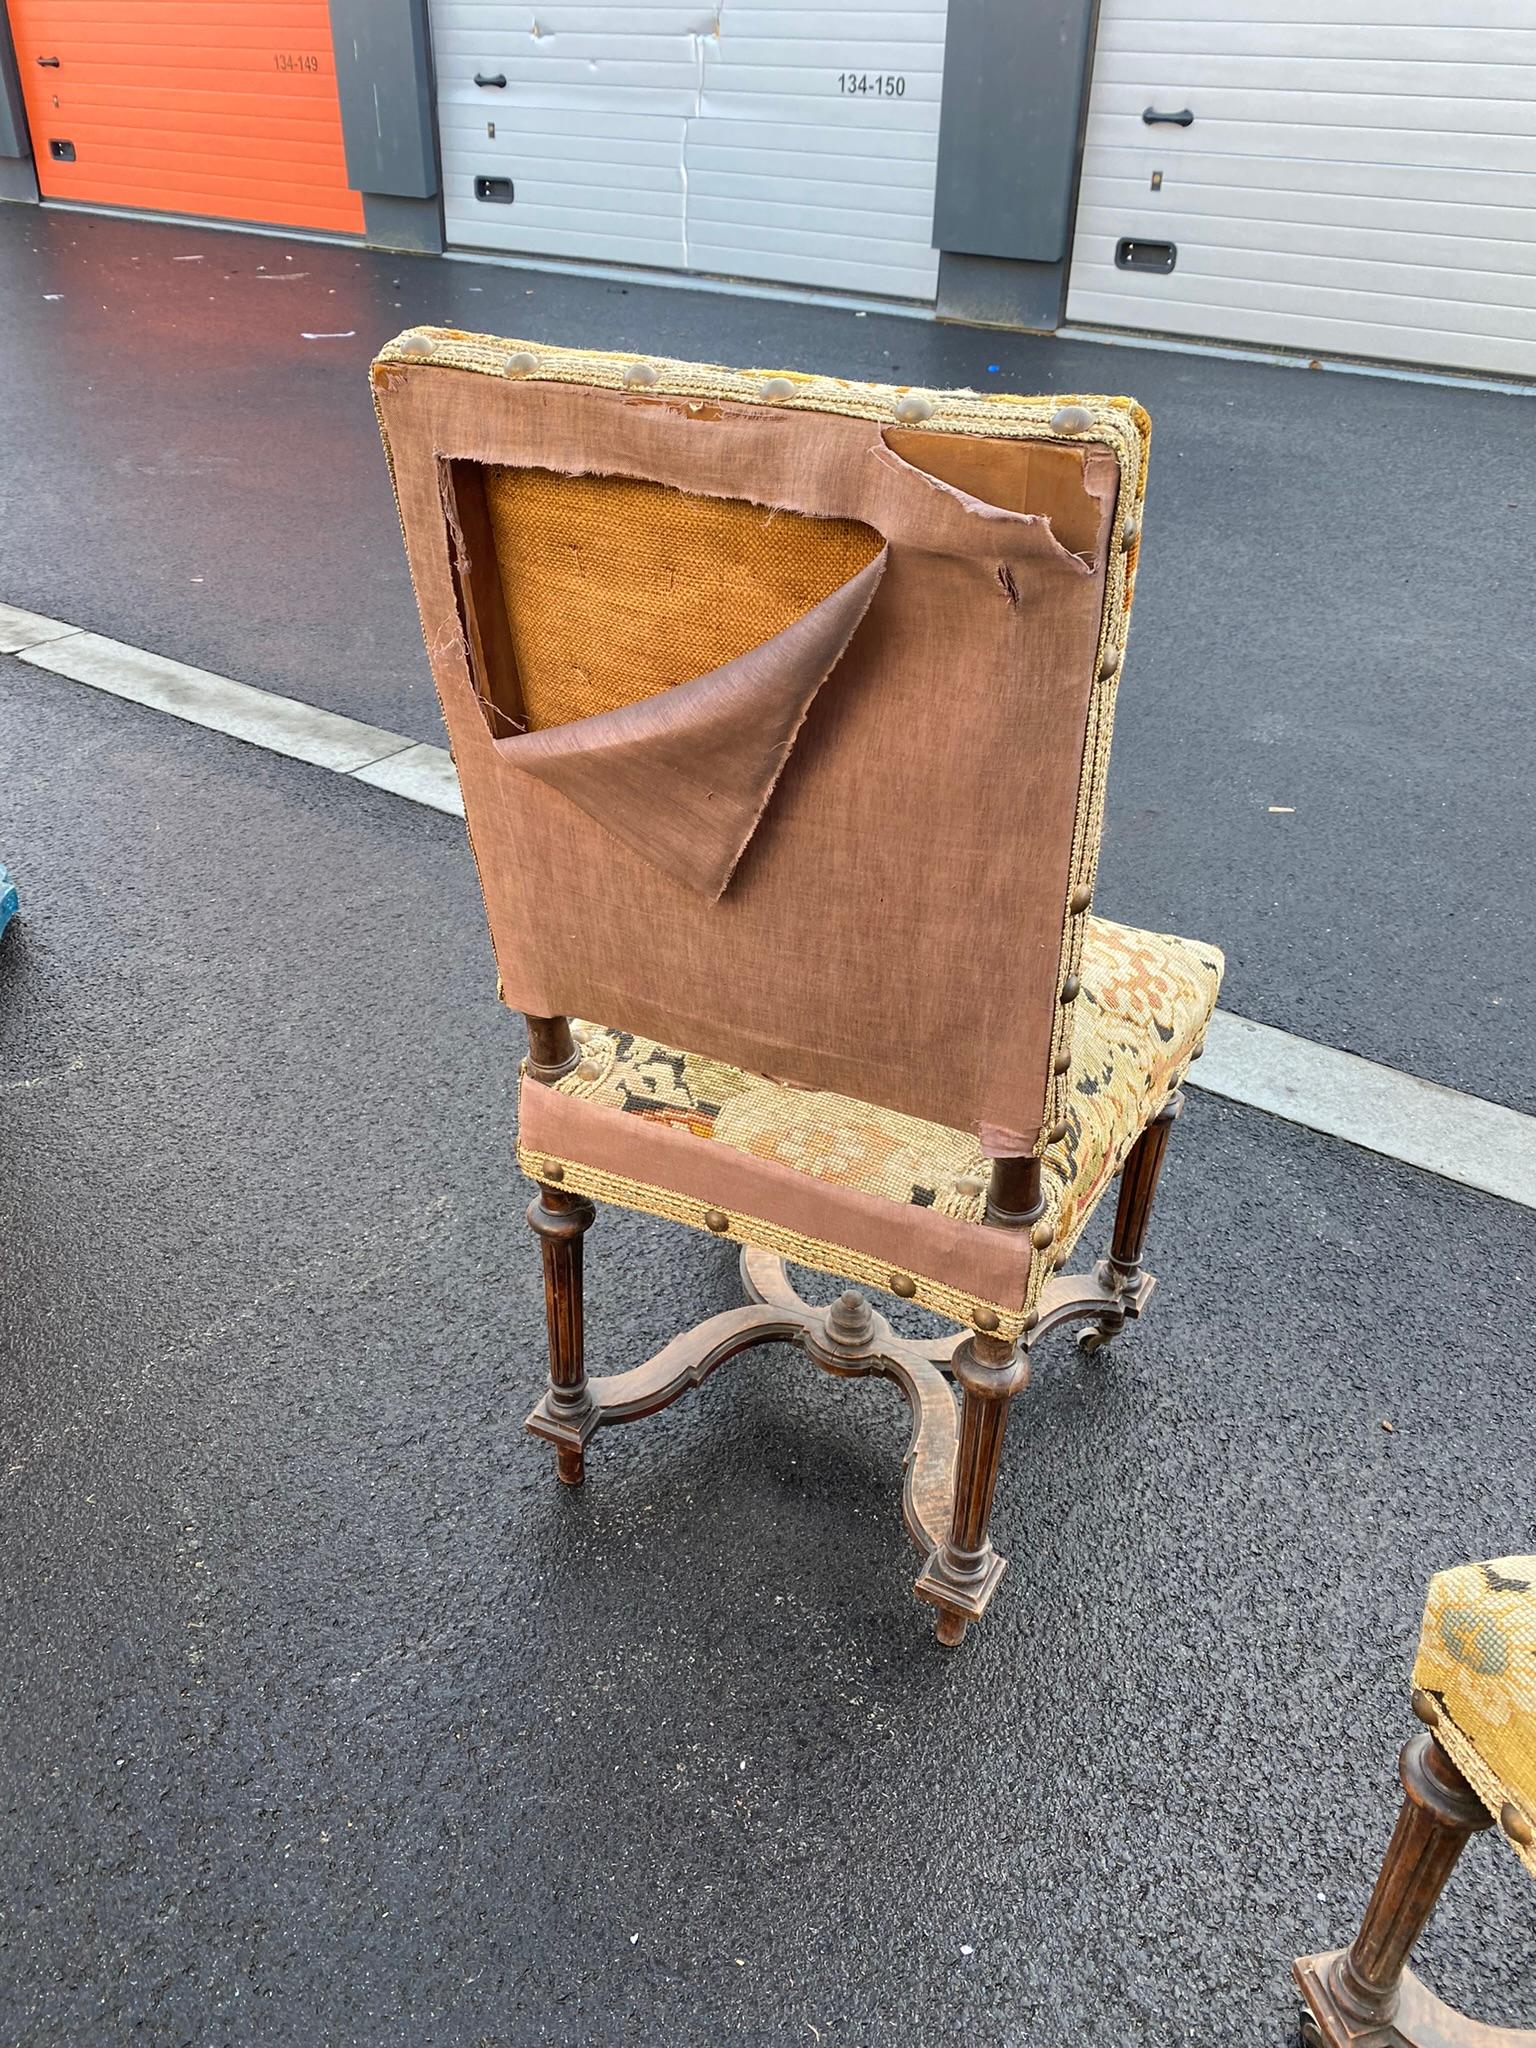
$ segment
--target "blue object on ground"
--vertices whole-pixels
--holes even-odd
[[[11,918],[19,910],[19,898],[17,889],[14,881],[4,864],[0,862],[0,935],[4,932]]]

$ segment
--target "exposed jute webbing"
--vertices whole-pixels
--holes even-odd
[[[881,536],[855,520],[813,518],[748,502],[695,495],[642,479],[596,475],[569,476],[537,468],[492,467],[486,471],[486,490],[526,723],[531,731],[564,724],[646,698],[722,666],[785,629],[868,564],[881,549]]]

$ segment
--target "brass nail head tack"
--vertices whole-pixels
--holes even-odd
[[[1505,1801],[1501,1807],[1500,1824],[1503,1831],[1510,1840],[1524,1847],[1530,1847],[1536,1840],[1536,1825],[1511,1801]]]
[[[652,386],[659,382],[660,374],[653,364],[642,362],[636,362],[628,365],[624,372],[624,383],[637,386]]]
[[[896,1273],[890,1276],[890,1291],[901,1299],[912,1299],[917,1292],[916,1281],[906,1274]]]
[[[704,1221],[707,1228],[716,1234],[725,1232],[729,1226],[729,1218],[725,1212],[712,1208],[705,1212]]]
[[[934,408],[930,400],[913,394],[908,394],[897,401],[894,414],[899,422],[914,423],[924,421],[931,416]]]
[[[779,376],[767,378],[761,387],[761,395],[766,399],[777,401],[787,399],[794,395],[795,386],[791,379]]]
[[[1128,550],[1135,545],[1140,536],[1141,528],[1141,522],[1138,517],[1132,516],[1126,521],[1121,534],[1121,544],[1124,549]]]
[[[558,1162],[549,1162],[545,1167],[542,1178],[547,1181],[554,1184],[562,1183],[565,1178],[565,1167]]]
[[[974,1326],[983,1333],[990,1334],[996,1332],[1000,1326],[1000,1318],[996,1311],[987,1308],[977,1310],[973,1318]]]
[[[1091,885],[1081,883],[1072,892],[1069,902],[1070,912],[1075,915],[1080,915],[1088,909],[1092,902],[1093,892]]]
[[[983,1192],[985,1184],[980,1177],[973,1175],[962,1175],[953,1182],[954,1192],[967,1196],[978,1195]]]
[[[1107,680],[1115,675],[1121,666],[1122,658],[1122,650],[1116,647],[1107,647],[1101,659],[1098,672],[1100,679]]]
[[[1053,1064],[1053,1073],[1058,1076],[1064,1076],[1070,1071],[1071,1063],[1071,1053],[1063,1052],[1055,1057]]]
[[[506,368],[509,373],[517,375],[527,375],[537,370],[539,366],[539,357],[531,351],[519,350],[509,355],[506,362]]]
[[[1059,1143],[1067,1137],[1069,1130],[1069,1124],[1063,1120],[1052,1125],[1046,1133],[1046,1143],[1051,1144]]]
[[[1092,413],[1084,406],[1068,405],[1059,409],[1052,417],[1050,424],[1052,432],[1063,434],[1082,433],[1093,425]]]
[[[1040,1318],[1038,1310],[1031,1310],[1023,1319],[1023,1331],[1028,1332],[1034,1330],[1039,1324]]]
[[[1080,992],[1081,986],[1079,978],[1075,975],[1069,975],[1062,984],[1060,994],[1060,1001],[1065,1004],[1069,1004],[1075,1001]]]
[[[1034,1225],[1031,1231],[1031,1243],[1037,1250],[1047,1250],[1054,1241],[1054,1226],[1048,1221],[1042,1220]]]
[[[1416,1717],[1426,1726],[1432,1728],[1438,1726],[1440,1719],[1440,1711],[1432,1696],[1423,1689],[1415,1688],[1411,1696],[1411,1707]]]
[[[589,1060],[582,1060],[578,1066],[577,1071],[578,1078],[590,1082],[600,1078],[601,1069],[596,1062]]]

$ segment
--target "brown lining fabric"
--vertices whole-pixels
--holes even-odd
[[[801,379],[788,403],[765,405],[751,376],[685,365],[645,366],[653,389],[626,388],[626,362],[457,336],[412,334],[385,354],[375,379],[429,649],[452,735],[507,1001],[528,1012],[589,1015],[744,1066],[960,1127],[991,1127],[1001,1149],[1034,1148],[1049,1099],[1052,1054],[1070,1027],[1057,993],[1077,940],[1063,909],[1071,882],[1091,872],[1112,686],[1096,683],[1103,648],[1122,633],[1128,562],[1112,535],[1141,489],[1144,418],[1124,401],[1094,401],[1090,427],[1074,440],[1051,433],[1052,402],[935,394],[927,435],[1013,442],[1023,459],[1042,441],[1076,472],[1101,517],[1086,558],[1053,534],[1047,518],[936,478],[886,444],[902,394]],[[443,461],[642,478],[682,491],[860,523],[887,543],[885,574],[828,687],[815,696],[780,782],[723,895],[712,904],[506,757],[479,708],[492,694],[470,663],[495,659],[457,617],[437,471]]]
[[[983,516],[996,512],[1044,517],[1059,544],[1091,566],[1106,514],[1105,489],[1114,479],[1089,474],[1078,450],[1041,443],[1025,444],[976,436],[946,436],[915,430],[886,429],[882,436],[886,449],[900,460],[961,494]]]
[[[1017,1310],[1024,1307],[1033,1252],[1028,1232],[991,1228],[891,1202],[862,1190],[815,1181],[787,1166],[661,1128],[525,1079],[520,1092],[519,1151],[526,1157],[548,1156],[565,1163],[600,1157],[607,1172],[645,1183],[656,1183],[705,1207],[740,1213],[885,1263],[890,1270],[924,1274],[941,1271],[955,1293]]]
[[[577,803],[597,824],[647,861],[713,902],[725,888],[783,769],[809,705],[845,650],[879,583],[887,561],[884,549],[849,581],[772,638],[712,672],[603,713],[495,742],[503,759]]]

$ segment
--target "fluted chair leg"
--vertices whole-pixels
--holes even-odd
[[[989,1524],[1011,1398],[1029,1383],[1029,1363],[1014,1341],[977,1333],[966,1337],[955,1351],[950,1365],[962,1396],[950,1526],[916,1583],[917,1594],[937,1606],[936,1639],[946,1647],[958,1647],[970,1622],[983,1615],[1006,1565],[990,1544]]]
[[[1096,1268],[1100,1281],[1117,1296],[1117,1304],[1098,1317],[1077,1339],[1081,1349],[1094,1352],[1123,1329],[1128,1316],[1139,1314],[1155,1283],[1143,1268],[1143,1256],[1154,1200],[1173,1127],[1185,1104],[1182,1094],[1176,1090],[1158,1114],[1146,1125],[1127,1156],[1121,1170],[1119,1193],[1109,1255]]]
[[[550,1364],[548,1406],[554,1428],[570,1427],[570,1440],[555,1437],[557,1477],[573,1487],[584,1481],[584,1424],[589,1421],[594,1406],[587,1382],[584,1359],[583,1236],[595,1218],[595,1208],[589,1199],[541,1182],[539,1196],[528,1206],[527,1219],[540,1244],[544,1275]]]
[[[1409,1958],[1469,1837],[1491,1824],[1490,1816],[1450,1757],[1427,1731],[1405,1744],[1398,1767],[1405,1798],[1359,1931],[1348,1949],[1297,1959],[1293,1973],[1306,2001],[1301,2036],[1313,2048],[1536,2048],[1536,2035],[1529,2031],[1481,2024],[1444,2005],[1408,1968]]]
[[[1154,1200],[1173,1127],[1184,1106],[1183,1094],[1176,1091],[1141,1133],[1122,1167],[1116,1216],[1109,1257],[1110,1266],[1121,1289],[1134,1289],[1140,1280],[1144,1248]]]

